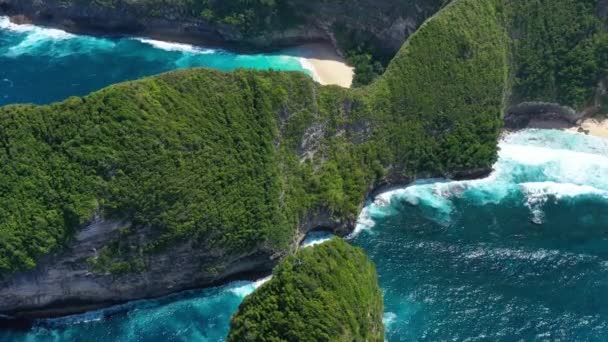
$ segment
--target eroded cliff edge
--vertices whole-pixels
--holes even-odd
[[[10,106],[0,109],[0,164],[3,186],[0,201],[0,274],[0,312],[19,316],[42,316],[67,313],[114,302],[161,295],[188,288],[208,285],[235,274],[267,270],[292,251],[307,230],[322,227],[343,235],[352,229],[366,195],[377,188],[431,175],[450,177],[487,172],[495,160],[508,80],[508,39],[498,1],[459,0],[446,7],[409,38],[381,78],[368,87],[351,90],[320,86],[303,74],[238,70],[234,74],[202,69],[180,71],[113,86],[83,98],[75,98],[49,106]]]

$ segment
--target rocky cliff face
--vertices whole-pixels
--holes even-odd
[[[336,30],[345,31],[356,35],[361,34],[371,38],[376,46],[390,54],[395,53],[407,37],[427,18],[438,10],[444,1],[440,0],[414,0],[398,3],[388,0],[375,1],[371,0],[360,0],[344,3],[340,1],[311,1],[295,0],[283,1],[298,19],[276,28],[270,22],[251,30],[222,21],[206,19],[194,6],[178,0],[169,5],[152,1],[136,1],[122,0],[109,2],[69,0],[0,0],[0,12],[12,16],[17,20],[60,27],[70,31],[110,34],[144,35],[166,39],[194,43],[225,45],[239,49],[270,49],[307,42],[328,41],[337,44]]]
[[[28,319],[52,317],[78,313],[132,300],[157,297],[185,290],[218,284],[235,277],[244,278],[269,273],[286,254],[273,252],[261,246],[254,253],[227,254],[225,250],[207,246],[194,246],[189,240],[178,244],[161,253],[149,254],[144,257],[145,270],[121,275],[93,272],[89,260],[98,257],[101,249],[119,239],[128,239],[122,243],[143,243],[154,238],[154,232],[149,229],[139,230],[135,237],[121,237],[121,230],[129,226],[129,222],[108,221],[99,217],[80,230],[66,249],[42,258],[34,270],[17,273],[0,281],[0,312],[14,319]],[[335,215],[328,208],[314,209],[303,217],[293,243],[296,247],[309,232],[318,229],[328,230],[339,236],[345,236],[353,231],[356,221],[344,219]],[[401,176],[396,172],[377,184],[370,185],[368,196],[372,197],[380,193],[409,183],[414,180]],[[484,177],[491,173],[491,168],[480,168],[454,174],[453,179],[472,179]],[[430,174],[424,177],[443,176]],[[134,238],[140,241],[128,241]]]
[[[107,245],[125,237],[121,237],[121,229],[129,226],[129,222],[106,221],[99,217],[79,231],[67,248],[58,253],[43,257],[34,270],[18,273],[0,281],[0,309],[3,314],[18,318],[28,318],[58,316],[86,311],[130,300],[162,296],[179,291],[216,284],[235,276],[245,277],[249,274],[256,275],[268,272],[278,263],[283,255],[273,253],[262,247],[253,253],[249,252],[226,254],[225,250],[208,246],[195,246],[189,241],[179,243],[162,253],[149,254],[144,257],[145,271],[121,275],[92,272],[89,260],[98,256],[100,250]],[[337,218],[332,218],[328,211],[318,210],[307,215],[297,236],[298,240],[302,239],[309,230],[320,227],[331,229],[342,236],[352,229],[352,223],[343,223]],[[139,230],[135,238],[139,240],[153,239],[154,234],[151,229]]]

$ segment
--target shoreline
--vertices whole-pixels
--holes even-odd
[[[300,63],[304,69],[311,73],[314,80],[322,85],[335,85],[346,88],[350,88],[354,77],[354,68],[348,65],[343,57],[339,55],[337,50],[331,45],[327,43],[310,43],[300,45],[296,47],[288,49],[284,51],[287,55],[291,55],[300,59]]]
[[[91,32],[73,32],[62,27],[56,28],[52,26],[38,25],[22,18],[18,18],[0,14],[0,17],[6,17],[11,24],[19,26],[24,25],[30,25],[45,28],[64,31],[68,34],[85,35],[94,37],[127,38],[137,39],[141,41],[146,41],[170,44],[188,45],[195,49],[224,50],[236,53],[248,54],[271,53],[279,54],[297,58],[303,70],[307,71],[315,81],[323,85],[337,85],[346,88],[350,88],[354,77],[354,68],[350,67],[332,44],[325,42],[310,42],[298,44],[273,50],[266,50],[262,49],[255,51],[244,49],[242,50],[230,45],[223,45],[207,44],[184,37],[176,37],[172,35],[165,35],[149,34],[126,36],[128,35],[107,35]],[[161,46],[156,48],[164,49]]]
[[[568,131],[575,133],[584,134],[597,137],[599,138],[608,139],[608,117],[606,118],[588,118],[578,122],[576,126],[566,129]]]
[[[562,130],[563,131],[575,134],[582,134],[604,139],[608,139],[608,117],[601,118],[599,117],[591,117],[582,119],[573,124],[564,120],[556,119],[551,120],[545,119],[532,119],[525,128],[550,129]]]
[[[331,41],[328,37],[321,35],[314,35],[303,37],[296,37],[274,40],[269,43],[259,44],[250,40],[239,41],[230,39],[215,29],[211,30],[189,31],[174,27],[173,22],[166,22],[162,20],[150,23],[153,27],[138,26],[130,22],[121,26],[93,26],[74,22],[63,17],[41,17],[37,15],[27,15],[20,11],[0,9],[0,17],[6,17],[14,25],[30,25],[44,28],[61,30],[71,34],[105,38],[128,38],[137,37],[173,43],[185,44],[229,51],[241,54],[258,54],[263,53],[272,54],[303,45],[320,43],[333,46]],[[186,21],[182,24],[193,25],[192,21]]]

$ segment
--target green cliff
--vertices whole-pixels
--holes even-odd
[[[503,28],[504,14],[495,1],[458,0],[427,22],[401,49],[381,79],[368,87],[352,90],[319,86],[303,74],[238,70],[232,74],[195,68],[113,86],[83,98],[74,98],[49,106],[10,106],[0,109],[0,185],[0,273],[34,268],[37,258],[68,244],[79,227],[98,216],[125,222],[120,238],[87,262],[93,270],[121,273],[155,268],[153,254],[186,240],[205,248],[221,249],[223,255],[244,255],[261,251],[270,255],[287,253],[310,212],[327,212],[333,229],[345,231],[353,225],[366,194],[376,185],[407,181],[419,176],[453,176],[476,169],[489,169],[495,160],[508,74],[508,38]],[[126,238],[144,231],[149,232],[141,239]],[[191,260],[205,268],[209,260]]]
[[[232,319],[228,341],[359,341],[363,342],[384,341],[384,331],[382,322],[383,310],[382,294],[378,284],[375,268],[360,249],[352,247],[340,239],[335,239],[314,247],[302,249],[279,264],[273,273],[273,278],[245,299]]]
[[[513,56],[514,85],[512,102],[516,104],[523,101],[540,101],[557,103],[581,109],[602,101],[608,105],[608,98],[604,94],[597,92],[599,82],[603,80],[608,73],[608,38],[606,17],[601,18],[600,13],[606,9],[606,3],[596,0],[519,0],[506,2],[510,19],[509,26],[513,42],[512,46]]]

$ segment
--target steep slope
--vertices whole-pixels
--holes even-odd
[[[457,0],[429,21],[404,45],[381,79],[367,87],[355,90],[319,86],[303,74],[238,70],[234,74],[195,68],[113,86],[96,93],[49,106],[10,106],[0,109],[0,170],[2,189],[0,200],[0,312],[37,316],[76,311],[110,302],[160,295],[192,287],[206,285],[243,272],[267,270],[288,254],[307,231],[322,226],[344,235],[351,230],[366,195],[375,188],[431,176],[464,177],[487,173],[494,161],[507,82],[507,40],[501,9],[495,1]]]
[[[375,267],[361,249],[353,247],[338,238],[314,247],[303,249],[283,260],[273,272],[273,278],[245,299],[232,319],[228,341],[384,341],[382,292],[379,287]]]

